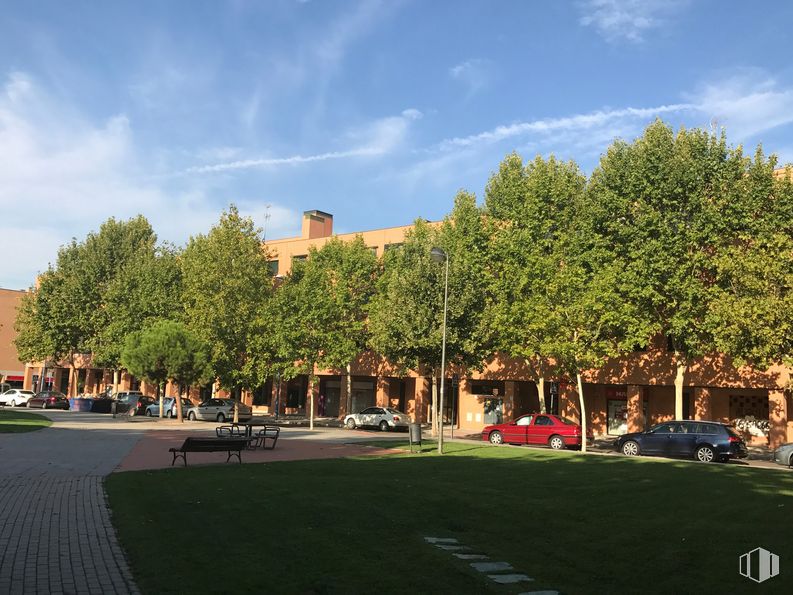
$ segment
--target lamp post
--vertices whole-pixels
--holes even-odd
[[[447,253],[440,248],[436,247],[431,249],[430,254],[432,260],[439,263],[445,262],[444,300],[444,304],[442,334],[442,352],[440,392],[438,418],[439,427],[438,440],[438,453],[443,455],[443,415],[445,380],[446,335],[448,299],[448,285],[449,259]]]

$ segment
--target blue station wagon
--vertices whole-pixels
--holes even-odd
[[[615,443],[616,448],[626,456],[650,455],[692,458],[702,462],[725,461],[731,458],[745,458],[748,454],[745,442],[732,427],[725,424],[714,422],[684,420],[682,421],[671,421],[658,424],[643,432],[631,433],[621,436]]]

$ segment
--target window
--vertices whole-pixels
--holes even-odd
[[[471,381],[470,386],[470,393],[474,395],[494,395],[496,396],[505,394],[503,381]]]
[[[373,414],[375,413],[377,409],[375,408],[367,408],[360,412],[362,414]]]
[[[524,416],[518,419],[516,423],[516,425],[521,426],[529,426],[533,417],[532,415],[527,415],[529,416]]]
[[[370,247],[366,247],[372,252],[372,254],[376,255],[377,253],[377,247],[375,246],[368,246]]]
[[[674,424],[661,424],[652,430],[652,433],[657,434],[667,434],[674,433]]]
[[[403,246],[403,243],[392,243],[390,244],[385,244],[384,248],[384,252],[387,252],[391,250],[399,248]]]
[[[535,425],[538,426],[549,426],[554,425],[554,423],[549,417],[542,415],[541,415],[536,418]]]
[[[268,261],[268,267],[269,271],[272,276],[276,276],[278,274],[279,266],[279,261],[277,260],[272,260]]]
[[[559,417],[560,420],[563,424],[568,425],[576,426],[579,425],[575,422],[565,417]]]
[[[293,255],[292,258],[292,263],[305,261],[307,259],[307,255],[303,254],[305,255]]]

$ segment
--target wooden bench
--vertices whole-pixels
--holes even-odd
[[[186,467],[186,454],[189,452],[227,452],[227,463],[232,456],[236,456],[241,464],[241,451],[247,447],[251,439],[244,437],[212,438],[211,437],[187,437],[180,448],[170,448],[169,450],[173,455],[172,467],[177,459],[181,456]]]

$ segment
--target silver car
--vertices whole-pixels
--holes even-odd
[[[243,421],[251,420],[252,414],[252,409],[248,406],[233,399],[211,398],[196,406],[188,407],[186,414],[187,418],[192,421],[197,420],[205,420],[216,421],[221,423],[227,420],[233,419],[233,408],[236,404],[238,408],[238,420]]]
[[[781,465],[785,465],[789,467],[793,467],[793,443],[788,443],[780,446],[773,452],[773,461]]]
[[[378,428],[382,431],[401,429],[407,430],[410,419],[406,414],[392,408],[384,407],[369,407],[358,413],[347,415],[344,420],[345,426],[349,429],[354,429],[359,427],[366,428]]]
[[[163,415],[167,418],[177,418],[176,397],[165,397],[163,400]],[[149,417],[159,417],[159,401],[155,397],[155,402],[147,406],[144,414]],[[186,415],[189,408],[193,407],[193,403],[189,399],[182,397],[182,411],[183,415]]]
[[[35,393],[33,391],[18,389],[10,389],[0,395],[0,404],[13,407],[27,405],[28,400],[33,397]]]

